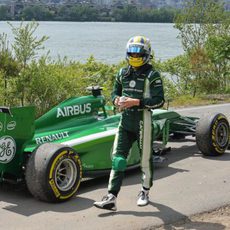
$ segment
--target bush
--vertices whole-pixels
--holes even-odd
[[[21,24],[19,28],[12,27],[16,40],[13,46],[13,50],[9,48],[5,34],[0,36],[0,86],[2,90],[0,92],[0,103],[7,105],[35,105],[37,108],[37,116],[39,116],[62,101],[70,97],[90,94],[86,90],[86,86],[93,86],[98,85],[104,88],[104,94],[108,102],[111,103],[110,97],[116,74],[120,68],[126,65],[124,61],[116,65],[107,64],[96,61],[94,57],[90,56],[86,63],[70,61],[66,58],[55,61],[51,61],[48,54],[36,59],[37,51],[43,48],[43,43],[48,37],[43,37],[39,40],[34,36],[34,32],[39,25],[33,22],[30,26]],[[225,48],[230,48],[226,42],[226,34],[221,37],[211,36],[203,48],[190,49],[189,52],[171,59],[164,62],[157,61],[153,55],[151,62],[156,69],[161,73],[164,82],[165,96],[166,99],[176,99],[176,104],[186,105],[200,103],[202,100],[195,96],[196,94],[219,93],[230,93],[229,80],[229,58]],[[222,47],[222,44],[226,44],[223,49],[217,49],[214,47]]]

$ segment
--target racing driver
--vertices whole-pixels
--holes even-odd
[[[112,100],[114,105],[118,107],[122,113],[117,133],[115,139],[113,149],[112,167],[109,180],[108,189],[108,194],[102,198],[102,200],[98,202],[94,202],[94,206],[104,209],[112,210],[116,211],[116,200],[121,187],[122,182],[127,163],[126,161],[133,143],[137,141],[139,150],[141,155],[142,187],[137,200],[137,206],[146,206],[149,202],[149,191],[152,185],[153,174],[152,155],[152,114],[151,109],[155,109],[163,106],[164,102],[164,97],[162,81],[160,75],[149,62],[151,58],[151,47],[150,40],[143,36],[134,36],[128,41],[126,49],[126,59],[128,63],[128,67],[120,69],[120,70],[116,77],[112,94]]]

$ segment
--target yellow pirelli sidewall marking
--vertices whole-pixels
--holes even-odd
[[[52,178],[49,182],[50,185],[56,197],[59,197],[60,195],[60,193],[57,188],[53,179]]]
[[[219,115],[217,119],[217,120],[226,119],[226,117],[222,115]],[[229,141],[230,139],[230,132],[229,134]]]
[[[60,197],[61,194],[60,193],[58,189],[55,184],[54,180],[53,180],[52,176],[56,163],[60,158],[61,157],[69,151],[64,150],[66,151],[61,152],[54,160],[51,166],[50,172],[49,175],[49,183],[56,197]]]
[[[220,115],[221,116],[218,116],[217,120],[226,119],[224,116]]]
[[[219,120],[225,117],[221,116],[219,116],[215,122],[212,129],[212,134],[213,146],[217,152],[220,152],[218,153],[222,154],[224,150],[219,147],[216,143],[216,130],[218,123]]]
[[[65,196],[62,196],[59,191],[55,184],[55,183],[52,177],[53,172],[56,164],[59,159],[64,155],[68,153],[68,152],[66,149],[59,154],[58,155],[54,160],[51,167],[49,177],[50,180],[49,183],[50,184],[53,191],[56,197],[59,197],[59,199],[67,199],[71,197],[77,190],[80,184],[81,179],[79,181],[77,185],[73,191],[69,194]],[[73,156],[78,163],[80,167],[80,179],[82,178],[82,170],[81,163],[80,159],[78,155]],[[69,154],[73,154],[74,153],[73,151],[69,151]]]
[[[73,194],[75,194],[80,184],[80,179],[76,187],[71,194],[65,196],[61,196],[58,198],[62,199],[66,199],[70,198]]]

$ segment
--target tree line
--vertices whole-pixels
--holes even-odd
[[[45,51],[43,44],[49,38],[45,36],[38,38],[33,34],[39,26],[37,22],[25,23],[22,22],[20,26],[16,27],[10,24],[14,37],[14,42],[10,44],[5,33],[0,34],[0,104],[8,106],[34,104],[37,108],[37,117],[68,97],[79,96],[87,94],[86,87],[90,85],[98,85],[102,86],[107,100],[110,101],[110,94],[114,80],[115,75],[122,66],[126,65],[126,62],[122,61],[118,64],[107,64],[99,62],[92,57],[89,57],[86,63],[70,61],[66,58],[53,61],[49,56],[49,52]],[[188,4],[186,9],[175,17],[175,27],[179,30],[179,34],[184,50],[184,54],[162,62],[153,58],[151,61],[154,67],[161,72],[164,83],[166,98],[177,99],[181,97],[187,96],[190,101],[198,96],[204,96],[208,94],[230,94],[230,19],[223,9],[222,5],[215,0],[196,0],[195,2]],[[44,50],[43,56],[37,58],[38,51]],[[201,23],[195,24],[190,22],[198,19]],[[212,23],[218,20],[218,24]]]
[[[15,12],[17,13],[13,16],[10,14],[9,7],[5,6],[0,6],[0,20],[24,20],[29,21],[33,20],[40,21],[105,21],[144,22],[173,22],[174,17],[179,10],[172,8],[150,9],[152,8],[138,8],[132,5],[127,5],[122,8],[114,8],[110,10],[108,9],[102,9],[85,5],[63,6],[49,7],[45,5],[32,5],[30,6],[26,6]]]

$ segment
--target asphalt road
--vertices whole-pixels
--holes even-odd
[[[93,202],[99,199],[107,193],[107,183],[108,177],[103,177],[83,182],[76,197],[67,202],[59,204],[51,204],[38,201],[33,198],[23,186],[16,186],[0,185],[0,230],[23,229],[48,229],[61,230],[76,229],[81,230],[85,229],[89,230],[118,229],[133,230],[138,229],[148,229],[161,224],[174,222],[196,213],[210,210],[230,203],[230,179],[229,175],[230,157],[229,149],[226,154],[220,157],[203,157],[199,152],[196,146],[194,138],[190,137],[185,140],[177,142],[171,142],[167,145],[172,147],[172,151],[167,156],[167,164],[161,167],[155,168],[154,181],[154,186],[150,193],[150,205],[143,207],[136,207],[136,200],[140,187],[140,173],[139,169],[128,172],[124,181],[122,189],[118,198],[118,212],[113,212],[97,209],[93,206]],[[203,113],[221,112],[228,116],[230,121],[230,104],[208,106],[177,110],[182,114],[196,116],[200,117]],[[220,229],[224,229],[221,224],[217,224]],[[206,222],[206,226],[214,224]]]

